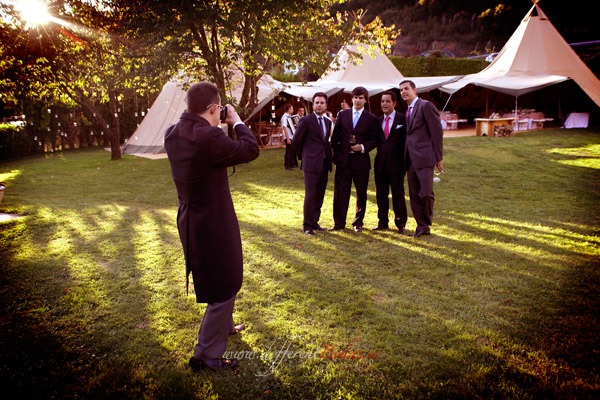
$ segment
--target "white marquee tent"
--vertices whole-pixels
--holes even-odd
[[[467,75],[455,82],[443,85],[440,90],[447,93],[453,94],[469,85],[479,86],[517,97],[521,95],[572,79],[591,99],[596,105],[600,106],[600,81],[578,56],[551,23],[536,2],[526,15],[519,26],[491,64],[479,73]]]
[[[166,83],[144,118],[122,149],[124,154],[155,154],[164,153],[164,135],[167,128],[178,122],[181,115],[186,109],[186,97],[188,82],[185,78],[171,80]],[[269,75],[264,75],[258,82],[258,94],[259,100],[279,92],[282,88],[281,82],[275,80]],[[230,98],[240,99],[242,88],[241,72],[234,77],[232,88],[229,94]]]
[[[368,91],[370,96],[376,95],[386,90],[399,88],[399,83],[405,78],[387,56],[365,44],[355,44],[342,47],[326,71],[317,81],[305,83],[286,83],[281,91],[303,100],[311,101],[315,92],[325,92],[329,97],[339,92],[351,93],[356,86],[364,86]],[[416,83],[418,93],[426,92],[438,88],[447,83],[458,80],[461,76],[437,76],[433,77],[413,77],[407,78]],[[251,119],[265,105],[278,94],[274,93],[270,98],[265,98],[264,102],[254,109],[247,120]]]

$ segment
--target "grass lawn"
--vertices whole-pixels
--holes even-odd
[[[312,238],[302,233],[303,172],[283,169],[284,149],[264,150],[255,162],[239,166],[229,179],[244,243],[245,280],[236,302],[235,319],[249,328],[231,339],[228,349],[242,364],[237,373],[192,372],[187,367],[205,305],[186,293],[183,256],[176,228],[177,198],[167,159],[151,160],[130,156],[114,162],[104,150],[81,150],[0,162],[0,180],[7,183],[0,211],[20,214],[25,217],[0,223],[0,398],[11,399],[596,399],[600,394],[599,297],[600,281],[600,130],[560,130],[520,133],[510,138],[469,137],[445,139],[445,171],[436,187],[435,217],[431,236],[417,239],[393,231],[319,232]],[[333,177],[331,173],[321,220],[322,226],[332,226]],[[377,225],[374,180],[371,175],[365,228]],[[407,231],[416,229],[410,213]]]

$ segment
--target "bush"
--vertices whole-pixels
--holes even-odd
[[[387,56],[390,60],[403,75],[407,77],[432,76],[463,75],[479,72],[490,64],[483,59],[476,59],[437,57],[433,56],[429,57],[415,57]]]
[[[6,159],[10,157],[20,157],[32,154],[33,150],[32,149],[31,142],[28,137],[27,133],[23,127],[17,126],[10,124],[2,123],[0,126],[0,159]]]

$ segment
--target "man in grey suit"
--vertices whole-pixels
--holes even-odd
[[[313,113],[300,119],[293,142],[296,153],[301,160],[301,168],[304,174],[305,190],[303,230],[306,235],[314,235],[316,230],[326,230],[319,225],[320,215],[328,179],[328,173],[332,170],[331,149],[329,141],[329,133],[332,127],[332,121],[325,116],[328,97],[324,92],[318,92],[313,95]]]
[[[443,159],[443,132],[439,112],[434,104],[418,97],[416,87],[413,81],[405,80],[399,84],[401,96],[408,106],[406,114],[407,132],[405,156],[411,210],[418,226],[413,237],[419,237],[430,234],[430,226],[432,225],[434,201],[433,180],[435,166],[440,172],[444,172]]]
[[[394,224],[400,233],[404,235],[407,218],[407,209],[404,194],[404,178],[405,174],[404,153],[406,138],[406,128],[405,115],[394,110],[397,104],[396,92],[386,91],[381,94],[381,108],[384,114],[379,119],[381,128],[378,134],[378,140],[377,151],[374,163],[374,172],[378,210],[378,224],[373,230],[384,230],[389,228],[389,193],[391,188],[392,202],[392,207],[394,214]]]

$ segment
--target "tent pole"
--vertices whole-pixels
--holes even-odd
[[[454,93],[451,93],[442,110],[442,112],[444,112],[453,94]]]
[[[486,109],[485,114],[486,118],[488,118],[490,114],[489,113],[489,92],[490,91],[486,90]]]
[[[518,96],[515,96],[515,108],[514,112],[515,118],[514,123],[515,129],[513,130],[517,131],[519,130],[518,115]]]

